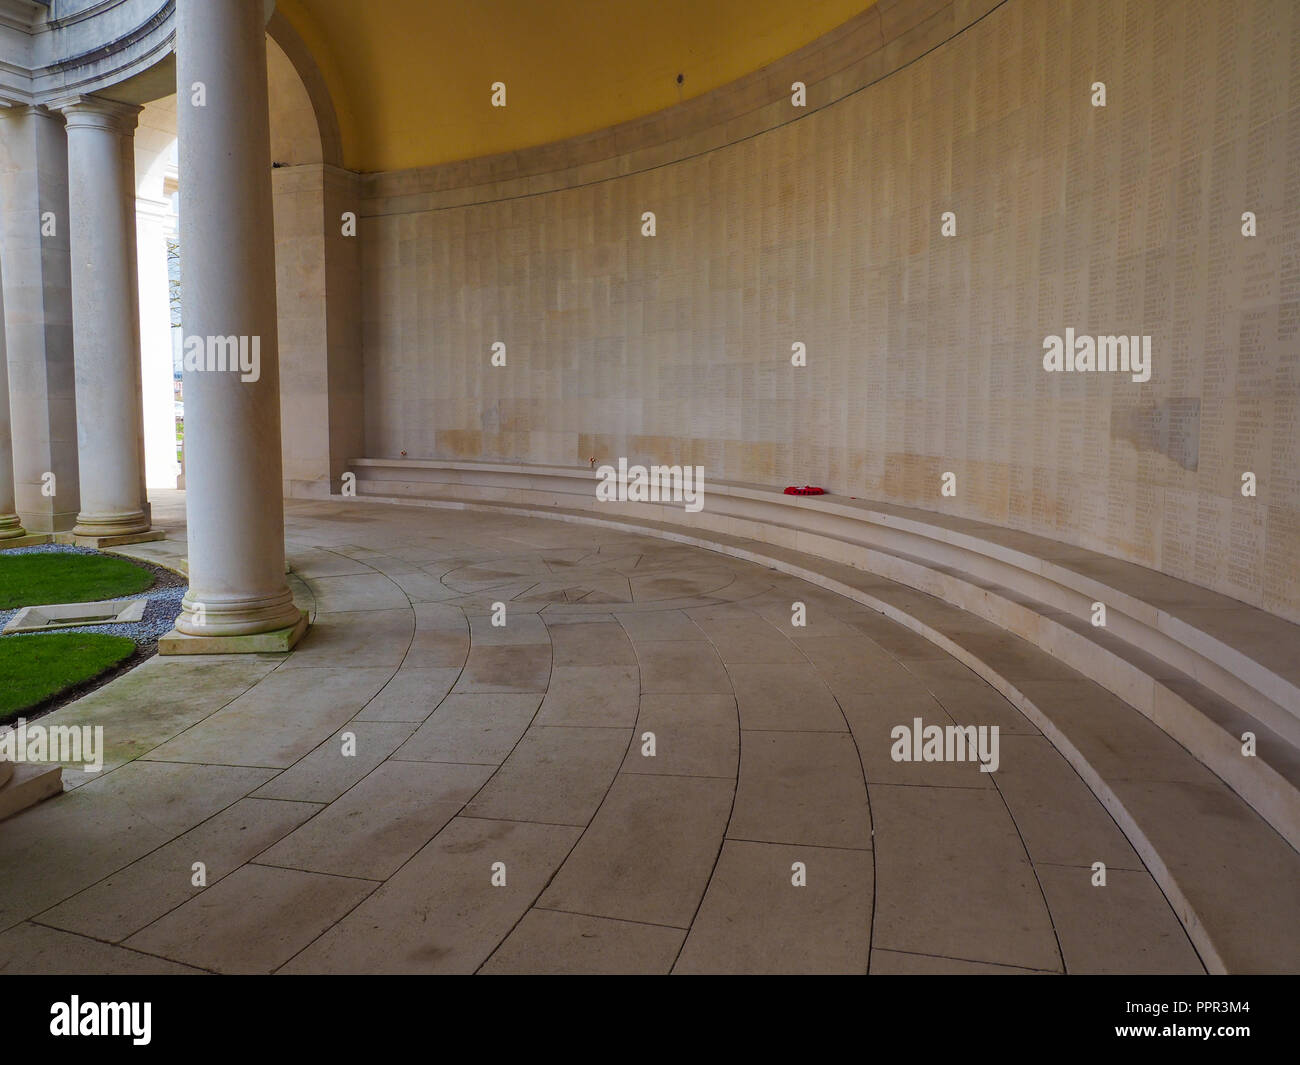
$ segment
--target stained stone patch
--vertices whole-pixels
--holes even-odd
[[[669,568],[645,563],[644,555],[612,557],[592,553],[566,558],[547,553],[493,559],[490,563],[463,566],[443,574],[442,581],[447,587],[469,594],[492,590],[496,599],[522,602],[627,604],[714,595],[734,583],[734,574],[724,568],[701,566],[698,558],[685,567],[674,565]],[[537,579],[521,584],[530,576]]]

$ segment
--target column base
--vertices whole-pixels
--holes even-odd
[[[130,544],[163,540],[167,537],[164,530],[147,529],[141,532],[106,535],[86,534],[75,529],[70,533],[56,534],[53,540],[57,543],[64,543],[76,546],[100,549]]]
[[[21,547],[41,545],[54,542],[57,534],[47,533],[25,533],[24,535],[0,539],[0,552],[10,549]]]
[[[24,537],[28,534],[21,524],[20,518],[15,514],[0,515],[0,540],[6,540]]]
[[[287,653],[296,645],[309,628],[308,612],[300,611],[299,620],[291,626],[266,632],[246,635],[225,635],[195,636],[173,629],[158,640],[158,654],[164,655],[228,654],[249,653]]]
[[[6,818],[63,791],[62,776],[62,765],[55,764],[4,763],[12,769],[9,778],[0,788],[0,819]]]
[[[150,516],[143,510],[122,512],[100,512],[96,513],[83,511],[78,514],[77,522],[71,531],[75,536],[89,538],[102,538],[149,533],[151,525]]]

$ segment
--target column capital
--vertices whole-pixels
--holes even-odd
[[[32,115],[51,119],[60,122],[64,121],[63,115],[45,104],[17,101],[5,103],[0,102],[0,119]]]
[[[136,127],[141,106],[90,95],[76,95],[53,102],[51,106],[63,115],[69,128],[81,127],[98,128],[120,133],[132,132]]]

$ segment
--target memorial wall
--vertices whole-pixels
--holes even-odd
[[[485,179],[455,165],[365,179],[362,286],[367,455],[586,464],[591,460],[701,464],[710,480],[821,485],[838,494],[907,504],[1037,533],[1144,564],[1300,621],[1300,4],[1209,0],[1005,0],[1001,3],[914,3],[916,26],[890,43],[887,11],[862,16],[860,63],[807,76],[807,106],[793,102],[799,56],[713,100],[720,117],[708,130],[661,121],[658,144],[591,160],[590,137],[545,149],[545,174],[520,153]],[[1120,348],[1151,351],[1145,371],[1093,368]],[[756,102],[747,119],[733,116],[740,92]],[[944,473],[955,473],[955,495],[941,494]]]

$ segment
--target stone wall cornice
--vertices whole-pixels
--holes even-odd
[[[0,96],[42,103],[76,94],[103,93],[167,60],[174,48],[174,0],[103,0],[62,16],[57,3],[38,18],[19,19],[13,12],[28,0],[0,0]]]
[[[274,167],[272,171],[272,179],[277,190],[321,189],[327,187],[342,187],[351,189],[359,176],[354,172],[328,163],[312,162]]]
[[[70,26],[104,14],[106,10],[119,6],[127,0],[101,0],[66,14],[62,14],[61,9],[65,6],[56,0],[51,6],[49,22],[51,26],[58,27]]]
[[[33,72],[37,76],[91,66],[118,55],[132,52],[139,43],[146,40],[160,28],[168,26],[174,15],[175,0],[153,0],[160,5],[146,19],[123,32],[114,31],[117,35],[74,54],[62,55],[42,69]],[[51,30],[60,30],[95,16],[106,16],[132,0],[106,0],[106,2],[83,13],[79,19],[55,22],[51,20]],[[141,0],[134,0],[134,6],[138,7]]]
[[[0,25],[31,34],[37,33],[48,13],[48,5],[31,0],[0,0]]]

